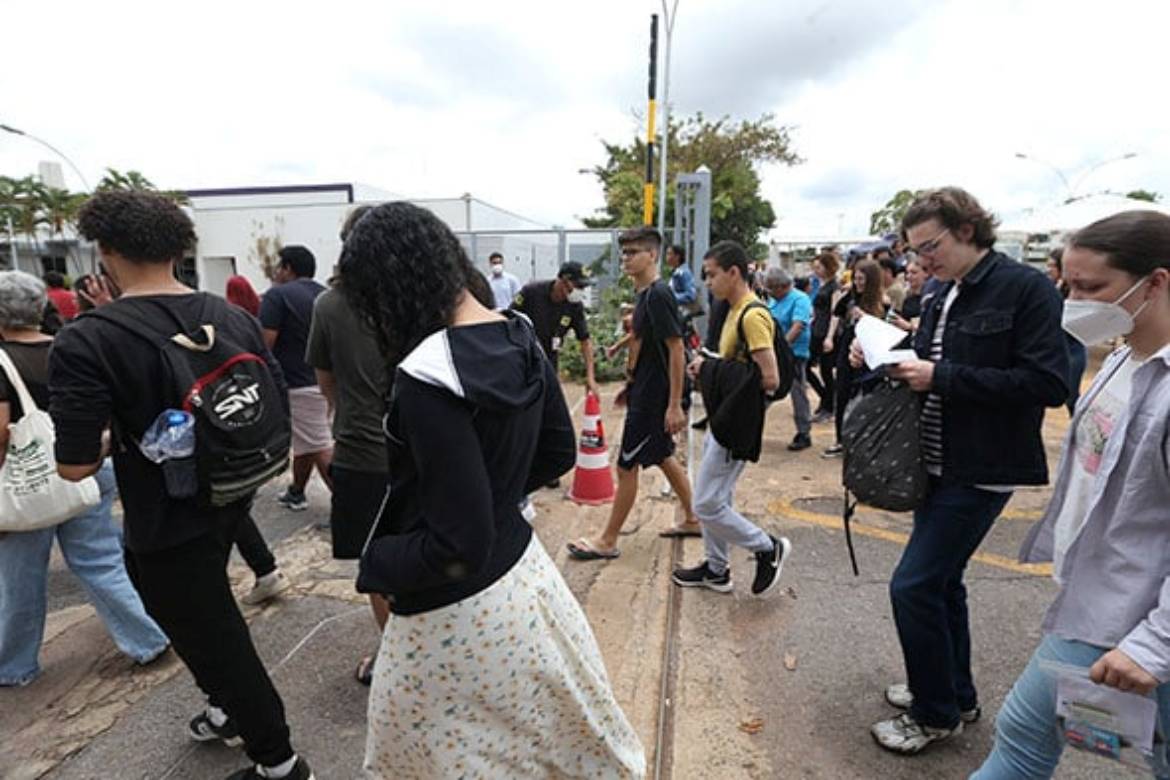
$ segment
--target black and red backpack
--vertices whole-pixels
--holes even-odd
[[[86,313],[117,325],[152,344],[160,353],[168,387],[164,394],[168,407],[189,412],[195,418],[194,499],[205,506],[222,507],[239,501],[285,470],[289,461],[291,433],[287,394],[277,383],[265,360],[216,323],[223,323],[230,315],[226,303],[204,293],[196,327],[191,330],[166,303],[156,303],[159,313],[173,322],[173,328],[163,328],[132,306],[107,305]]]

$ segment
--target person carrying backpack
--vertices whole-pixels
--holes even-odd
[[[264,343],[257,320],[215,296],[194,292],[173,278],[173,265],[195,241],[193,224],[177,205],[160,195],[144,192],[102,192],[88,200],[79,213],[79,232],[98,245],[105,266],[123,293],[119,299],[80,316],[58,335],[49,363],[50,411],[55,427],[58,471],[67,480],[81,480],[98,470],[107,451],[112,453],[123,506],[127,570],[150,616],[161,626],[207,698],[209,706],[189,723],[189,736],[195,740],[240,744],[256,766],[234,772],[229,779],[275,778],[310,779],[313,771],[292,749],[282,701],[258,656],[225,572],[229,554],[257,486],[287,467],[290,432],[286,387],[279,366]]]
[[[750,590],[760,597],[775,587],[792,548],[788,538],[771,536],[733,509],[734,488],[748,461],[758,461],[762,441],[765,399],[783,385],[775,350],[776,325],[766,306],[759,302],[749,284],[748,259],[743,247],[730,240],[713,245],[703,260],[708,287],[717,298],[731,304],[719,339],[719,358],[696,358],[688,367],[689,375],[700,385],[710,422],[695,485],[694,510],[702,529],[706,557],[695,566],[675,569],[671,579],[681,587],[702,587],[724,594],[733,590],[729,561],[730,545],[746,548],[754,554],[756,568]]]
[[[994,250],[996,220],[966,191],[951,187],[925,192],[908,209],[901,226],[913,248],[944,285],[926,305],[913,344],[919,358],[888,367],[888,376],[924,396],[920,420],[921,460],[929,479],[925,498],[915,511],[912,533],[890,582],[890,594],[908,681],[891,685],[884,691],[887,703],[906,712],[873,724],[871,734],[881,747],[902,754],[917,754],[933,743],[958,734],[981,715],[971,667],[967,601],[963,576],[970,559],[1018,485],[1045,485],[1048,474],[1041,429],[1045,406],[1060,406],[1067,396],[1068,358],[1061,332],[1061,297],[1041,273]],[[860,367],[860,348],[850,354],[853,367]]]

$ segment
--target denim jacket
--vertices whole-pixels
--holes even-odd
[[[1170,681],[1170,346],[1166,346],[1134,371],[1130,400],[1107,441],[1082,528],[1066,552],[1059,578],[1063,584],[1043,623],[1044,630],[1061,637],[1109,648],[1118,647],[1162,683]],[[1106,383],[1131,355],[1126,347],[1110,356],[1085,395],[1080,398],[1063,447],[1053,497],[1042,520],[1033,527],[1021,548],[1021,560],[1033,563],[1053,559],[1054,531],[1075,459],[1073,446],[1076,427]]]
[[[1068,354],[1061,324],[1062,298],[1043,273],[992,250],[962,280],[960,290],[948,313],[943,340],[943,359],[935,365],[931,390],[943,397],[943,479],[961,484],[1001,485],[1046,484],[1049,475],[1040,431],[1045,407],[1061,406],[1068,396]],[[926,303],[913,347],[921,358],[929,360],[932,335],[953,282],[944,284]]]

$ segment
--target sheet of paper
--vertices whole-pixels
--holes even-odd
[[[908,333],[876,317],[864,314],[858,321],[855,328],[855,336],[863,351],[865,363],[871,368],[917,359],[917,354],[912,350],[908,349],[894,350],[895,346],[906,338]]]

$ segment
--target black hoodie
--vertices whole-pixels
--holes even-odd
[[[388,506],[362,556],[357,584],[358,591],[386,594],[396,614],[412,614],[444,607],[485,589],[509,571],[524,553],[533,531],[518,509],[526,494],[569,470],[575,459],[575,440],[571,420],[551,363],[542,354],[529,323],[514,316],[506,321],[452,327],[428,336],[399,364],[386,426],[390,452],[391,491]]]

